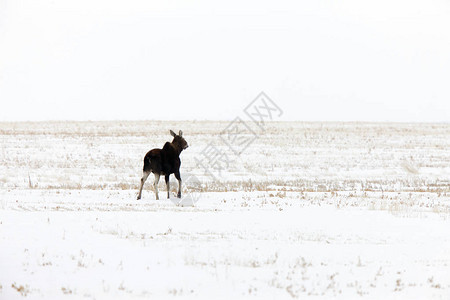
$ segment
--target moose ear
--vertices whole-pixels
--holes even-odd
[[[177,135],[171,130],[170,129],[170,134],[174,137]]]
[[[180,138],[182,135],[182,131],[180,129],[179,134]]]

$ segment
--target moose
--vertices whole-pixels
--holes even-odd
[[[144,158],[143,175],[137,200],[141,199],[142,190],[145,182],[149,175],[153,173],[155,177],[154,186],[156,196],[156,200],[159,200],[158,187],[159,180],[161,175],[164,175],[167,189],[167,198],[170,198],[169,190],[170,186],[169,181],[170,174],[174,174],[178,182],[178,192],[177,197],[181,199],[181,190],[182,182],[179,169],[181,164],[180,153],[188,147],[188,144],[182,136],[182,131],[180,130],[178,135],[170,129],[170,133],[173,137],[173,141],[165,143],[162,149],[156,148],[149,151]]]

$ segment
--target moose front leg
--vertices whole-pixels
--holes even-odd
[[[181,193],[182,181],[180,175],[180,173],[178,172],[176,172],[174,173],[176,178],[178,181],[178,192],[177,197],[180,198],[181,198]]]
[[[165,175],[165,179],[167,191],[167,199],[170,199],[170,184],[169,179],[170,175]]]

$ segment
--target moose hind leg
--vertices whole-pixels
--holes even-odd
[[[182,181],[180,175],[180,174],[181,173],[177,172],[175,173],[174,173],[176,178],[178,181],[178,192],[177,197],[180,198],[181,198],[181,193]]]
[[[169,179],[170,175],[165,175],[165,179],[167,191],[167,197],[169,200],[170,196],[170,184]]]
[[[143,173],[143,177],[141,178],[141,182],[139,192],[137,198],[137,200],[141,199],[142,190],[145,182],[147,179],[150,173],[145,171]]]
[[[160,177],[160,175],[159,174],[155,174],[155,176],[154,187],[156,196],[156,200],[159,200],[158,189],[158,185]]]

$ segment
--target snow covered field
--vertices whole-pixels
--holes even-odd
[[[223,298],[271,298],[406,299],[450,299],[450,124],[314,123],[288,122],[267,124],[265,132],[256,131],[258,136],[241,155],[233,154],[218,136],[230,122],[184,122],[151,121],[145,122],[72,122],[0,123],[0,299],[58,299]],[[184,194],[198,200],[194,205],[178,205],[165,197],[165,183],[160,181],[160,200],[156,202],[152,186],[153,176],[148,179],[140,202],[136,198],[145,153],[171,139],[168,129],[182,130],[190,147],[181,154],[181,173],[185,181]],[[220,181],[215,181],[199,167],[198,161],[209,142],[228,156],[226,167],[220,173]],[[202,184],[191,186],[188,177],[196,177]],[[172,177],[173,199],[177,181]]]

